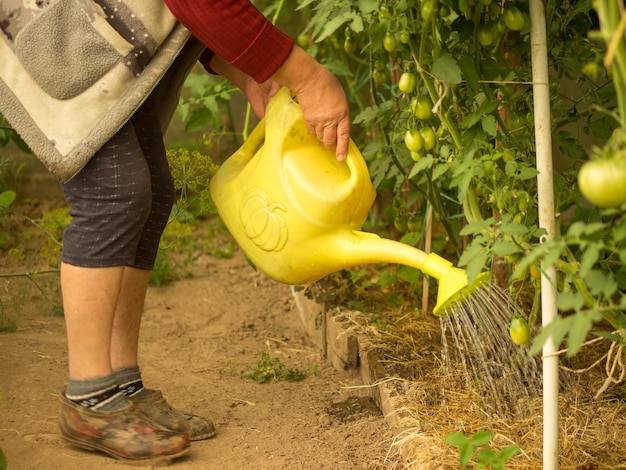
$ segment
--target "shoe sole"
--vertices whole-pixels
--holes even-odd
[[[75,447],[94,452],[100,452],[112,457],[129,465],[144,466],[147,464],[154,466],[169,465],[171,461],[180,457],[187,453],[190,449],[189,446],[175,454],[153,457],[133,459],[120,455],[108,448],[101,446],[85,443],[84,441],[62,434],[63,439]]]
[[[216,435],[216,431],[213,431],[213,432],[198,436],[196,436],[192,437],[191,435],[187,433],[187,437],[188,437],[190,441],[197,441],[204,440],[212,438]]]

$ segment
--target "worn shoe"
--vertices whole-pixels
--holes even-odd
[[[85,449],[99,451],[117,459],[137,463],[157,463],[161,461],[168,461],[183,455],[189,448],[189,439],[185,434],[170,431],[162,428],[148,418],[131,403],[123,409],[112,411],[94,410],[80,406],[61,395],[62,406],[59,423],[61,435],[66,440],[72,444]]]
[[[194,441],[212,438],[215,434],[215,427],[211,420],[195,415],[177,410],[170,405],[165,399],[160,391],[149,389],[144,389],[149,393],[142,397],[127,397],[135,406],[139,410],[150,419],[169,430],[186,434],[190,440]]]

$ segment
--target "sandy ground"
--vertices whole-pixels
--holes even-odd
[[[146,303],[140,350],[145,385],[152,388],[159,388],[174,406],[214,418],[219,433],[213,439],[193,443],[191,451],[171,465],[178,469],[391,469],[404,467],[392,444],[393,435],[375,404],[357,376],[335,370],[321,356],[308,340],[298,317],[290,289],[254,272],[239,253],[232,259],[203,258],[196,263],[194,277],[163,287],[150,289]],[[63,317],[55,316],[43,303],[32,300],[41,297],[31,288],[23,287],[9,294],[22,299],[15,309],[16,332],[0,334],[0,446],[6,455],[9,470],[50,469],[78,470],[91,469],[122,469],[128,466],[103,455],[77,449],[63,442],[57,430],[58,391],[63,388],[66,377],[66,351]],[[307,371],[308,377],[300,382],[277,381],[260,385],[240,373],[254,369],[263,351],[278,359],[286,368]],[[7,295],[8,279],[2,287]]]

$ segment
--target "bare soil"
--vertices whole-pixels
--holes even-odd
[[[160,389],[173,405],[181,409],[210,417],[215,421],[218,434],[212,439],[193,443],[191,451],[171,465],[179,469],[376,469],[401,468],[401,459],[391,445],[393,436],[380,411],[356,373],[340,372],[333,368],[310,343],[295,309],[293,296],[288,286],[279,284],[252,270],[238,251],[232,259],[203,256],[193,264],[193,277],[162,287],[149,289],[142,328],[140,348],[141,365],[146,386]],[[67,371],[64,321],[55,303],[57,276],[52,274],[37,277],[38,286],[26,278],[0,278],[0,312],[15,322],[17,331],[0,333],[0,447],[6,455],[9,470],[47,470],[122,469],[128,466],[106,456],[77,449],[63,442],[57,428],[58,392],[63,389]],[[297,382],[278,380],[260,384],[244,376],[256,369],[262,353],[266,353],[289,369],[307,372],[307,378]],[[13,272],[20,268],[6,258],[0,261],[0,274]],[[40,288],[47,293],[50,302],[43,297]]]

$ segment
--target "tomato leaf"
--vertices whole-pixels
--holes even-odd
[[[373,12],[379,9],[379,2],[376,0],[358,0],[358,5],[361,12],[365,14]]]
[[[405,281],[413,284],[417,284],[421,277],[422,273],[417,269],[409,266],[403,265],[399,265],[397,269],[397,273],[399,278]]]
[[[461,71],[454,58],[449,54],[443,54],[433,62],[432,71],[434,76],[443,81],[453,84],[459,84],[462,80]]]
[[[510,255],[519,252],[520,250],[519,246],[512,242],[507,240],[497,240],[492,247],[492,251],[495,255],[504,256]]]
[[[614,277],[610,273],[606,273],[598,269],[593,269],[586,275],[585,280],[586,284],[589,288],[590,293],[595,296],[602,294],[605,298],[609,299],[618,291],[618,286]]]
[[[211,124],[214,114],[209,109],[202,107],[204,108],[196,108],[191,110],[189,114],[188,119],[185,125],[185,131],[191,131],[203,129],[207,127]]]
[[[586,340],[588,334],[591,330],[595,321],[601,320],[601,315],[597,312],[580,312],[573,316],[571,324],[568,333],[568,346],[567,357],[572,357],[578,352],[583,344]]]
[[[481,125],[483,130],[489,135],[493,137],[497,136],[497,123],[495,117],[491,115],[488,115],[481,118]]]
[[[601,246],[598,244],[589,244],[586,250],[584,250],[581,257],[579,275],[580,277],[585,278],[594,265],[597,261],[599,257],[601,250]]]
[[[487,445],[494,437],[494,433],[489,431],[478,431],[471,436],[470,441],[473,445],[478,446]]]
[[[330,72],[337,76],[352,77],[353,74],[349,67],[345,63],[344,61],[326,59],[321,62]]]
[[[16,194],[13,190],[8,190],[1,193],[0,194],[0,210],[6,210],[12,205],[16,198]]]
[[[460,58],[458,63],[462,72],[462,76],[464,77],[473,93],[477,94],[480,90],[480,86],[479,82],[480,78],[476,70],[475,61],[474,56],[465,55]]]
[[[564,292],[560,293],[557,299],[557,305],[559,310],[563,311],[580,310],[584,305],[584,299],[582,295],[578,292],[571,292]]]
[[[427,155],[416,162],[410,172],[408,178],[411,179],[417,174],[429,168],[431,168],[434,162],[434,157]]]

